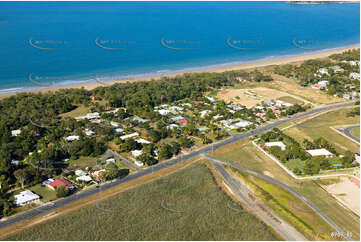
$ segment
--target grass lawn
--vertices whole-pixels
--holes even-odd
[[[293,188],[312,202],[334,222],[346,231],[352,232],[354,240],[359,240],[360,234],[359,225],[360,227],[360,218],[355,215],[350,211],[342,206],[327,192],[323,189],[315,182],[307,180],[308,181],[299,181],[292,178],[272,160],[260,151],[248,141],[242,140],[216,150],[213,155],[219,158],[235,164],[272,177],[284,183]],[[310,220],[309,213],[306,213],[297,215],[309,224],[314,224]]]
[[[296,229],[302,233],[308,240],[332,240],[331,233],[334,229],[324,221],[321,217],[316,215],[308,206],[295,196],[282,188],[264,180],[259,178],[234,169],[232,170],[242,176],[242,180],[249,186],[256,196],[262,200],[265,204],[278,214],[285,220],[290,221]]]
[[[279,100],[293,104],[301,104],[299,105],[303,104],[303,102],[297,99],[290,96],[283,96],[285,97],[281,97],[277,99]]]
[[[73,110],[69,112],[61,114],[59,116],[64,118],[66,117],[70,117],[74,118],[79,116],[83,116],[90,112],[89,108],[84,106],[85,105],[81,105],[79,106]]]
[[[282,239],[267,226],[253,215],[248,213],[240,206],[236,209],[226,206],[232,200],[220,190],[208,168],[200,164],[196,164],[168,176],[140,186],[83,208],[75,212],[52,219],[24,230],[6,239],[11,240],[254,240],[279,240]]]
[[[75,160],[69,160],[69,167],[74,166],[79,166],[81,168],[90,167],[88,166],[93,166],[97,165],[97,162],[98,158],[94,157],[84,157],[82,156]]]
[[[356,128],[351,129],[350,133],[354,136],[358,138],[360,138],[360,127]]]
[[[360,116],[351,117],[347,117],[345,114],[351,110],[349,108],[345,108],[326,113],[304,122],[298,125],[285,130],[283,132],[288,135],[294,138],[299,142],[301,142],[306,138],[310,140],[320,138],[318,137],[323,137],[331,143],[335,147],[338,152],[343,153],[349,150],[353,152],[359,152],[360,146],[330,128],[330,126],[343,125],[351,124],[355,124],[360,122]]]
[[[56,194],[56,192],[46,187],[42,187],[40,186],[42,185],[38,184],[28,189],[32,191],[41,197],[41,201],[46,203],[47,202],[57,199]]]

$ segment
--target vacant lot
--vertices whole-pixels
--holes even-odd
[[[355,128],[351,129],[350,133],[354,136],[358,138],[360,138],[360,126],[359,128]]]
[[[93,205],[79,210],[75,213],[65,215],[27,229],[7,239],[12,240],[279,240],[280,238],[272,232],[270,228],[254,216],[246,212],[240,206],[235,210],[233,204],[231,210],[228,205],[232,200],[219,189],[209,170],[204,165],[196,164],[163,178],[117,195],[111,198],[100,201]]]
[[[228,102],[232,101],[237,104],[241,104],[246,106],[248,108],[252,107],[264,101],[269,100],[273,100],[283,98],[289,99],[292,98],[293,102],[297,100],[301,103],[306,101],[295,96],[291,97],[288,93],[273,89],[262,87],[255,87],[257,88],[241,89],[225,89],[218,92],[217,98],[224,100]]]
[[[353,239],[358,241],[360,234],[359,230],[360,222],[360,218],[350,211],[341,205],[330,194],[314,181],[299,181],[292,178],[272,160],[260,151],[247,140],[242,140],[216,150],[213,155],[227,161],[263,174],[271,174],[272,177],[290,186],[303,195],[319,208],[323,212],[338,225],[346,231],[349,231],[353,233]],[[305,210],[301,208],[293,212],[296,215],[311,227],[316,228],[320,217],[318,216],[310,209]],[[294,204],[293,206],[297,208],[303,204]],[[266,188],[262,185],[258,185],[263,189]],[[294,221],[288,221],[293,225]],[[284,207],[290,209],[289,205]]]
[[[360,188],[347,177],[342,177],[339,181],[333,184],[325,185],[323,186],[327,191],[338,199],[347,207],[356,213],[356,214],[360,214]]]
[[[345,108],[323,114],[316,117],[291,128],[284,130],[284,133],[294,138],[299,142],[302,142],[305,138],[310,140],[320,138],[318,137],[323,137],[329,141],[335,147],[337,151],[343,153],[349,150],[353,152],[359,152],[360,146],[354,142],[343,136],[330,128],[332,126],[340,125],[355,124],[360,122],[360,116],[350,117],[345,116],[350,110],[349,108]]]

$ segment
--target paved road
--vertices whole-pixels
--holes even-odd
[[[113,151],[111,150],[107,150],[107,153],[119,159],[122,163],[136,171],[138,171],[142,169],[138,167],[133,163],[125,159]]]
[[[223,178],[229,185],[232,191],[236,193],[236,195],[242,199],[248,206],[270,226],[282,236],[285,240],[290,241],[302,241],[306,240],[303,235],[299,234],[299,232],[294,229],[291,229],[287,226],[282,226],[278,223],[269,215],[265,212],[258,208],[254,202],[252,202],[247,198],[248,190],[245,185],[232,178],[228,172],[221,166],[219,162],[215,162],[214,159],[210,159],[212,163],[216,169],[221,175]]]
[[[226,162],[206,154],[203,155],[215,162],[216,162],[238,169],[253,175],[260,178],[278,185],[282,187],[293,194],[299,198],[303,201],[318,214],[329,224],[338,232],[342,235],[343,235],[347,234],[337,225],[320,210],[311,202],[302,195],[296,191],[292,188],[281,182],[277,180],[257,172],[248,169],[243,167],[238,166],[234,164]],[[345,237],[347,240],[352,241],[352,239],[347,237]]]
[[[8,226],[29,218],[42,214],[48,213],[54,209],[89,196],[93,195],[97,193],[101,190],[102,191],[129,181],[131,181],[143,176],[170,166],[172,165],[200,155],[206,153],[210,151],[227,145],[239,140],[250,137],[257,134],[262,133],[282,124],[313,114],[341,107],[349,106],[355,104],[352,102],[343,103],[335,104],[314,109],[308,111],[294,116],[292,117],[283,119],[244,134],[237,134],[233,136],[229,139],[222,141],[213,145],[208,146],[171,160],[167,162],[158,164],[147,169],[143,169],[135,173],[120,180],[102,185],[102,189],[95,188],[80,192],[58,201],[54,202],[53,205],[43,206],[43,207],[27,211],[23,213],[13,217],[11,217],[4,221],[0,221],[0,228]]]
[[[352,135],[350,131],[355,128],[359,128],[361,126],[359,125],[352,125],[354,126],[350,126],[344,129],[337,129],[341,132],[350,138],[354,140],[359,143],[360,143],[360,139],[357,137]]]

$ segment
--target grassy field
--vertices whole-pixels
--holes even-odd
[[[332,240],[334,239],[330,236],[334,229],[324,221],[321,217],[316,215],[308,206],[295,196],[282,188],[264,180],[240,171],[235,169],[232,170],[241,176],[243,181],[249,186],[256,196],[256,197],[261,199],[265,204],[287,221],[291,221],[294,227],[299,231],[309,240]]]
[[[328,193],[315,182],[311,181],[298,181],[289,176],[289,175],[272,160],[260,151],[247,140],[243,140],[218,149],[212,154],[219,158],[235,164],[272,177],[290,186],[303,195],[318,207],[323,212],[338,225],[346,231],[352,232],[355,240],[359,240],[360,234],[359,228],[360,224],[360,218],[347,209],[342,206]],[[309,216],[314,212],[308,211],[297,215],[308,224],[314,224]],[[264,188],[263,184],[260,188]],[[317,224],[313,226],[316,228]]]
[[[69,112],[65,113],[64,113],[58,116],[65,118],[68,117],[70,117],[74,118],[79,116],[83,116],[90,112],[89,108],[84,106],[85,105],[81,105],[79,106],[73,110]]]
[[[360,128],[354,128],[349,132],[354,136],[360,138]]]
[[[227,206],[231,200],[217,185],[211,173],[205,165],[196,164],[153,182],[142,185],[107,199],[99,201],[92,205],[81,209],[74,213],[64,215],[26,229],[7,239],[8,240],[277,240],[281,239],[271,229],[253,215],[248,213],[240,206],[236,209]]]
[[[42,187],[40,186],[42,185],[38,184],[34,186],[29,188],[29,189],[40,196],[42,202],[46,202],[57,199],[56,194],[56,192],[47,187]]]
[[[351,124],[356,124],[360,122],[360,116],[351,117],[347,117],[346,114],[351,109],[345,108],[326,113],[304,122],[298,125],[285,130],[284,129],[284,133],[294,138],[299,142],[301,142],[306,138],[310,140],[318,138],[323,137],[329,141],[335,147],[338,152],[343,153],[348,150],[355,152],[359,152],[360,146],[330,128],[330,126],[344,125]]]
[[[300,105],[304,103],[298,99],[294,98],[290,96],[284,96],[277,99],[279,100],[293,104],[300,104]]]

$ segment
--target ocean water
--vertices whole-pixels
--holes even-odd
[[[72,84],[169,73],[179,71],[283,57],[359,44],[360,40],[360,4],[356,3],[313,5],[296,5],[280,2],[102,2],[0,2],[0,93],[13,92],[24,90]]]

